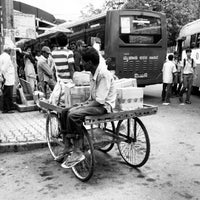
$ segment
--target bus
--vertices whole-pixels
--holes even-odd
[[[73,41],[75,42],[81,38],[87,45],[92,45],[93,41],[100,43],[100,50],[106,60],[108,65],[108,69],[114,71],[116,76],[120,78],[136,78],[139,86],[142,86],[160,83],[162,82],[162,66],[166,59],[167,47],[167,41],[166,18],[165,14],[153,11],[137,10],[111,10],[101,14],[92,17],[66,26],[66,27],[74,32],[70,36],[70,42]]]
[[[177,50],[179,57],[180,60],[184,60],[182,59],[186,58],[186,50],[187,48],[191,48],[192,49],[192,53],[191,57],[195,60],[197,66],[196,67],[196,71],[197,75],[194,80],[193,83],[193,87],[192,89],[193,93],[199,93],[200,89],[200,19],[198,19],[183,26],[180,31],[177,40]]]

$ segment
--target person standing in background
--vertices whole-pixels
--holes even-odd
[[[56,68],[54,60],[51,54],[50,54],[48,58],[48,63],[50,67],[53,74],[53,79],[56,83],[57,82],[56,75]]]
[[[174,62],[173,61],[173,55],[169,55],[168,57],[168,61],[165,62],[163,66],[162,73],[163,71],[163,82],[162,97],[163,105],[169,105],[170,103],[171,90],[173,81],[173,74],[176,73],[176,67]]]
[[[3,84],[2,88],[3,96],[3,109],[2,113],[13,113],[14,111],[12,110],[13,106],[13,89],[15,81],[15,69],[10,56],[12,51],[11,47],[5,45],[4,48],[3,52],[0,56],[0,73],[3,78]]]
[[[43,46],[41,51],[41,55],[38,59],[37,66],[38,76],[39,82],[39,86],[43,93],[44,92],[47,98],[47,86],[49,86],[51,90],[53,90],[55,85],[55,81],[53,79],[53,73],[50,67],[48,59],[49,55],[50,54],[51,54],[50,48],[46,46]]]
[[[86,46],[87,45],[83,42],[85,41],[79,40],[76,42],[76,49],[72,52],[74,52],[75,68],[75,71],[83,71],[82,56],[82,52],[83,50]]]
[[[174,62],[176,66],[177,72],[175,74],[173,82],[173,89],[172,87],[173,93],[174,95],[179,96],[180,91],[182,86],[182,80],[181,69],[181,65],[178,55],[178,54],[175,50],[174,55]]]
[[[56,37],[56,43],[57,41],[58,48],[52,51],[52,56],[54,60],[55,64],[56,72],[57,83],[59,81],[61,81],[64,83],[72,82],[74,70],[74,56],[73,52],[66,47],[68,43],[68,39],[66,35],[63,33],[58,33]]]
[[[191,57],[192,50],[190,49],[186,49],[186,52],[187,58],[183,60],[182,67],[183,85],[183,87],[180,92],[179,100],[182,105],[183,103],[183,95],[186,91],[186,98],[185,103],[187,104],[191,104],[190,97],[192,88],[193,80],[195,73],[196,64],[194,60]]]
[[[36,75],[35,66],[34,68],[35,62],[35,60],[31,53],[31,49],[29,46],[26,51],[25,53],[24,51],[25,56],[24,54],[24,63],[25,67],[24,69],[27,83],[28,82],[29,82],[33,93],[34,89],[35,90],[37,82]]]

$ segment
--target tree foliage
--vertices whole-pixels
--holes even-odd
[[[200,18],[200,0],[105,0],[103,7],[99,9],[95,9],[93,5],[89,4],[86,10],[82,12],[82,17],[86,17],[101,13],[107,10],[114,9],[146,9],[165,13],[166,15],[167,24],[168,36],[168,46],[174,46],[176,43],[176,39],[180,30],[182,26],[190,22],[199,18]],[[121,5],[123,2],[123,6]]]
[[[86,5],[84,9],[84,10],[81,11],[81,18],[84,18],[82,19],[90,17],[94,15],[96,15],[102,13],[104,9],[103,8],[99,9],[100,8],[95,8],[93,4],[89,3],[91,4]]]

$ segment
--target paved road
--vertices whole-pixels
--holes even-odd
[[[4,153],[0,154],[0,199],[11,200],[20,199],[24,199],[28,200],[37,199],[49,200],[53,199],[57,200],[64,199],[70,200],[75,199],[86,200],[119,200],[123,199],[130,200],[173,200],[185,200],[189,199],[196,200],[200,200],[200,158],[199,154],[200,150],[200,127],[199,123],[200,109],[200,97],[192,97],[192,105],[179,106],[177,98],[173,98],[171,106],[163,106],[160,102],[161,85],[156,85],[145,88],[145,103],[154,104],[159,106],[159,112],[155,115],[141,118],[145,125],[149,133],[151,142],[151,154],[147,164],[138,170],[132,168],[124,164],[119,155],[116,147],[108,154],[104,154],[100,152],[96,152],[96,167],[93,178],[88,183],[83,183],[76,179],[70,170],[62,169],[59,164],[52,160],[47,148],[27,152],[9,153]]]

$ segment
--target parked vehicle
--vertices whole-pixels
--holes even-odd
[[[197,76],[195,76],[193,84],[193,93],[199,93],[200,87],[200,19],[196,20],[183,26],[179,33],[179,35],[177,41],[177,50],[179,55],[179,59],[184,60],[182,59],[186,58],[186,51],[184,51],[188,48],[190,48],[192,49],[192,53],[191,57],[195,60],[197,67],[196,65],[196,70]]]

